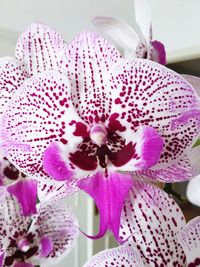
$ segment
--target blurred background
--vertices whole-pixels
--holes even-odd
[[[56,0],[0,0],[0,56],[14,56],[15,46],[19,34],[31,23],[37,21],[45,23],[59,32],[64,38],[68,42],[76,36],[80,32],[89,27],[90,20],[95,16],[113,16],[124,20],[134,27],[134,0],[128,0]],[[150,0],[152,10],[153,26],[153,33],[154,39],[160,40],[165,44],[167,55],[168,66],[178,72],[193,74],[200,76],[200,31],[199,33],[200,19],[199,13],[200,7],[200,0]],[[94,242],[82,236],[81,235],[72,252],[60,263],[55,267],[64,267],[68,266],[79,267],[90,257],[95,253],[101,250],[115,245],[113,240],[109,234],[105,238]],[[98,226],[98,214],[94,205],[91,200],[82,193],[69,198],[68,202],[73,208],[79,219],[79,226],[88,233],[97,232]],[[179,202],[188,219],[200,214],[199,209],[184,200]],[[184,196],[186,184],[172,186],[172,190]]]

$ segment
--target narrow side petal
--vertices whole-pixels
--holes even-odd
[[[108,266],[117,267],[121,266],[126,267],[134,266],[135,267],[144,267],[142,261],[138,252],[130,247],[126,246],[119,246],[119,247],[106,250],[103,251],[97,254],[84,264],[83,267],[103,267]]]
[[[103,35],[106,39],[110,40],[123,56],[123,58],[125,58],[130,59],[138,56],[137,52],[137,48],[139,44],[140,46],[141,41],[138,34],[134,30],[134,29],[129,26],[125,21],[121,20],[111,17],[95,17],[92,21],[93,25],[95,26],[95,30],[98,30],[99,33]]]
[[[162,43],[156,40],[155,39],[152,43],[152,48],[153,46],[152,53],[152,57],[151,59],[156,62],[161,63],[159,64],[166,65],[167,63],[166,58],[166,54],[165,47]]]
[[[99,233],[95,236],[87,236],[93,239],[97,239],[103,237],[108,228],[111,231],[118,242],[121,242],[119,235],[119,230],[120,218],[123,204],[124,200],[133,184],[133,181],[129,175],[127,175],[116,173],[112,173],[106,178],[102,172],[98,172],[98,173],[91,177],[82,180],[78,182],[79,188],[91,196],[94,200],[100,213],[100,226]]]
[[[66,165],[68,164],[67,163],[65,159],[61,157],[61,152],[58,144],[54,143],[53,143],[44,151],[43,158],[43,165],[45,172],[49,174],[53,179],[60,181],[70,180],[71,176],[72,178],[73,173],[70,167]]]
[[[110,118],[115,114],[119,115],[117,119],[121,125],[126,129],[119,133],[128,143],[134,139],[137,132],[141,126],[146,125],[153,127],[163,139],[164,145],[160,159],[157,165],[158,169],[168,166],[187,153],[195,142],[199,134],[200,122],[200,100],[192,86],[178,74],[155,62],[142,59],[136,59],[129,61],[125,60],[116,66],[111,78],[113,103]]]
[[[40,252],[41,257],[46,257],[52,252],[53,248],[53,243],[51,239],[47,237],[45,237],[45,236],[41,238],[40,245],[41,245]]]
[[[193,204],[200,207],[200,173],[199,175],[190,180],[187,186],[187,189],[186,194],[189,201]]]
[[[46,25],[39,23],[33,23],[21,34],[18,40],[16,47],[16,58],[24,62],[28,70],[31,75],[47,70],[60,70],[60,56],[62,51],[66,45],[62,37],[54,30]]]
[[[200,215],[192,220],[182,229],[181,230],[178,235],[179,241],[184,250],[184,251],[186,255],[188,267],[192,267],[199,266],[200,264]]]
[[[176,237],[177,232],[186,224],[182,213],[179,207],[172,198],[171,198],[163,191],[153,185],[135,181],[133,186],[124,204],[121,220],[120,237],[124,240],[128,238],[126,237],[133,236],[127,241],[137,247],[145,266],[176,266],[178,262],[181,266],[185,266],[185,255]]]
[[[134,149],[135,153],[133,155],[131,160],[126,164],[122,167],[118,168],[123,171],[143,170],[151,168],[153,166],[159,162],[160,158],[163,148],[163,140],[162,138],[153,127],[148,126],[144,125],[136,132],[135,136],[133,136],[133,141],[136,141]],[[120,153],[122,151],[119,151],[119,155]]]
[[[21,206],[22,210],[22,214],[25,216],[31,215],[36,213],[37,212],[36,208],[37,198],[37,181],[33,180],[27,180],[23,179],[25,180],[21,180],[14,184],[8,187],[7,190],[10,194],[14,195],[19,202]]]

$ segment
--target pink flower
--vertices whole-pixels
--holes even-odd
[[[22,84],[31,77],[41,72],[48,70],[60,70],[60,63],[62,51],[66,45],[64,41],[60,35],[52,29],[45,25],[38,23],[34,23],[23,32],[19,38],[16,47],[15,57],[4,57],[0,59],[0,88],[1,92],[0,105],[0,115],[1,115],[7,104],[14,96]],[[7,187],[8,191],[17,197],[21,205],[24,215],[32,214],[36,212],[36,206],[37,193],[40,200],[48,200],[50,196],[52,197],[70,193],[66,189],[64,184],[57,184],[49,179],[47,187],[46,183],[42,179],[36,181],[35,177],[24,174],[19,171],[6,159],[5,160],[2,152],[0,165],[1,185]],[[1,140],[1,145],[6,145],[8,140],[6,139]],[[23,148],[28,150],[28,145]],[[48,197],[46,197],[47,191],[48,193]],[[17,143],[14,144],[17,148]]]
[[[146,58],[157,62],[161,64],[166,65],[166,54],[164,45],[160,42],[152,39],[152,31],[151,12],[149,2],[148,0],[135,0],[135,18],[136,30],[130,27],[126,22],[119,19],[114,18],[110,17],[97,17],[93,19],[93,25],[98,32],[110,40],[122,54],[124,58],[130,59],[133,58]]]
[[[2,117],[0,135],[2,140],[6,140],[3,146],[4,153],[20,170],[38,181],[45,181],[45,188],[49,188],[49,182],[53,179],[57,181],[57,188],[67,186],[68,190],[74,192],[78,187],[89,194],[95,201],[100,212],[100,232],[92,238],[101,238],[108,229],[112,231],[116,239],[120,242],[119,231],[120,217],[125,197],[134,185],[132,177],[156,181],[170,182],[187,180],[193,176],[193,167],[188,157],[192,146],[198,137],[199,129],[200,102],[195,90],[183,77],[157,63],[143,59],[122,60],[120,54],[112,45],[99,35],[94,33],[82,33],[65,48],[61,61],[60,70],[44,71],[25,81],[9,103]],[[23,38],[21,48],[26,47],[27,40]]]
[[[178,205],[165,193],[152,185],[148,185],[141,182],[134,182],[134,185],[126,199],[123,208],[121,221],[120,234],[123,240],[127,240],[125,244],[116,248],[106,250],[99,253],[87,262],[83,267],[99,267],[110,266],[114,267],[121,266],[128,267],[132,266],[137,267],[153,267],[158,266],[162,267],[169,266],[186,267],[199,266],[200,262],[200,256],[199,252],[200,244],[200,217],[197,217],[186,224],[184,217]]]
[[[78,234],[78,230],[76,225],[76,221],[73,216],[70,209],[60,203],[53,203],[51,202],[40,205],[36,216],[23,216],[17,202],[11,197],[7,195],[3,207],[1,207],[0,214],[1,227],[0,232],[1,237],[0,241],[1,255],[1,262],[0,266],[26,267],[38,265],[46,266],[53,265],[69,253]]]

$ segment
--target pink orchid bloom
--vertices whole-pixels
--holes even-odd
[[[191,267],[200,266],[200,217],[197,217],[186,224],[184,217],[178,205],[165,193],[153,185],[148,185],[141,182],[134,182],[134,185],[126,199],[123,208],[121,221],[120,234],[124,240],[129,237],[128,241],[123,245],[116,248],[106,250],[99,253],[87,262],[83,267],[117,267],[121,266],[126,267],[157,267],[155,266],[164,267]]]
[[[13,98],[22,84],[31,77],[44,71],[51,70],[55,70],[59,71],[61,67],[60,63],[62,51],[66,45],[62,37],[52,29],[45,25],[38,23],[34,23],[23,32],[19,38],[16,47],[15,57],[4,57],[0,59],[0,88],[1,92],[0,105],[0,115],[1,115],[8,102]],[[48,184],[43,182],[41,178],[38,182],[33,176],[25,175],[21,173],[8,161],[3,159],[4,158],[3,153],[0,164],[1,178],[1,185],[6,187],[10,193],[14,195],[20,202],[24,215],[32,214],[36,212],[36,205],[37,193],[40,200],[47,200],[53,197],[58,197],[61,195],[67,195],[72,192],[67,191],[66,184],[62,183],[59,184],[49,179]],[[1,146],[6,145],[7,140],[1,140]],[[23,149],[29,149],[26,145]],[[16,142],[15,144],[16,148],[18,145]],[[48,192],[48,198],[46,196]]]
[[[115,47],[98,34],[92,33],[82,33],[65,48],[61,64],[63,71],[46,71],[32,77],[24,82],[9,103],[3,114],[0,129],[1,140],[7,140],[2,148],[7,158],[17,166],[21,171],[38,180],[45,179],[47,188],[52,178],[59,183],[68,181],[68,187],[71,191],[70,183],[76,185],[91,196],[94,200],[100,212],[100,232],[92,238],[101,238],[108,229],[112,231],[116,239],[120,242],[119,231],[120,218],[124,200],[134,183],[132,178],[168,182],[183,181],[189,179],[193,176],[193,166],[188,157],[192,146],[198,137],[200,122],[200,101],[193,87],[181,76],[159,64],[145,59],[122,60],[121,56]],[[127,171],[131,174],[122,173]]]
[[[54,203],[50,202],[40,206],[36,215],[32,216],[24,216],[22,215],[17,201],[12,197],[7,194],[3,207],[0,210],[1,231],[0,246],[1,253],[0,262],[0,266],[3,267],[9,266],[14,267],[33,267],[36,265],[46,266],[53,265],[64,258],[70,251],[78,234],[78,230],[76,225],[76,221],[69,208],[64,205],[64,206],[60,203]]]
[[[161,64],[166,65],[166,54],[164,45],[160,42],[152,39],[152,31],[151,12],[149,2],[148,0],[135,0],[135,21],[137,26],[136,30],[130,27],[125,21],[111,17],[95,17],[93,20],[93,25],[98,32],[110,40],[122,54],[124,58],[128,59],[135,58],[146,58],[157,62]]]

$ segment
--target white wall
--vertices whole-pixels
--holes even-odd
[[[14,32],[19,33],[33,21],[40,21],[48,24],[53,27],[61,33],[67,41],[71,40],[77,33],[86,28],[91,18],[98,15],[104,15],[115,16],[123,19],[133,25],[133,16],[134,12],[133,7],[133,0],[5,0],[0,0],[0,42],[2,33],[1,28]],[[199,30],[200,24],[200,18],[199,14],[200,8],[200,0],[149,0],[152,8],[154,32],[154,37],[163,41],[166,46],[169,60],[171,61],[200,56],[200,34]],[[0,44],[0,55],[2,55],[2,50]],[[14,43],[12,49],[14,51]]]

